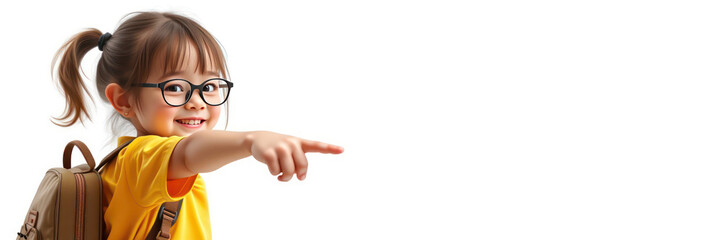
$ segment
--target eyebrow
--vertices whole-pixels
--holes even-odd
[[[170,76],[178,74],[183,73],[183,71],[174,71],[166,73],[159,78],[161,79],[165,79]],[[215,72],[211,71],[207,71],[202,74],[207,75],[212,75],[218,77],[220,76]]]

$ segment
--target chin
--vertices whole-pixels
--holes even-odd
[[[178,136],[189,136],[197,132],[205,130],[205,128],[200,128],[202,129],[190,130],[184,130],[178,131]]]

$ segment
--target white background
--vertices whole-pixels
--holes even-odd
[[[710,1],[242,1],[227,3],[208,1],[169,1],[161,4],[146,1],[6,3],[0,18],[1,36],[2,104],[2,192],[0,236],[14,239],[45,170],[61,166],[63,148],[69,140],[80,139],[89,145],[97,159],[112,148],[102,144],[109,137],[105,120],[110,107],[95,97],[98,106],[90,105],[94,122],[69,128],[56,127],[49,119],[62,113],[65,101],[51,80],[50,67],[53,54],[68,38],[88,27],[112,33],[123,15],[136,10],[173,11],[194,18],[219,39],[226,51],[232,80],[237,84],[231,96],[229,131],[267,130],[344,146],[346,151],[341,155],[309,154],[310,167],[306,181],[280,182],[250,156],[206,175],[213,237],[219,239],[721,239],[721,116],[719,110],[721,103],[721,9]],[[93,49],[82,62],[95,96],[93,81],[100,50]],[[75,151],[74,165],[82,160]]]

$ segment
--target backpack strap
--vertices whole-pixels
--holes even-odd
[[[131,139],[131,140],[123,144],[117,148],[115,149],[110,153],[99,163],[95,169],[97,171],[102,174],[103,167],[111,161],[112,161],[116,158],[118,154],[122,149],[130,144],[134,139]]]
[[[153,226],[150,231],[146,237],[146,240],[167,240],[171,239],[170,229],[177,219],[180,210],[182,205],[182,200],[175,202],[164,202],[160,209],[157,216]]]

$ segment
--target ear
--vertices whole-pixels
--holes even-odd
[[[133,117],[134,113],[130,98],[130,94],[124,90],[123,90],[121,86],[116,83],[110,83],[105,90],[105,94],[107,98],[115,110],[119,112],[121,116],[128,118]]]

